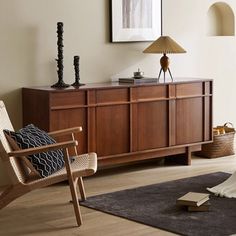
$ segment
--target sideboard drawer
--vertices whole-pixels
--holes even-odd
[[[203,93],[203,83],[201,82],[197,83],[191,83],[177,84],[176,87],[176,95],[177,97],[188,96],[195,96],[200,95],[200,97]]]
[[[69,92],[51,93],[50,96],[50,103],[51,109],[52,109],[63,106],[72,106],[86,105],[86,91],[76,91],[74,92]]]
[[[113,103],[128,102],[129,100],[129,90],[127,88],[124,88],[120,89],[111,89],[97,90],[96,94],[96,98],[97,104],[108,103]]]
[[[152,86],[138,87],[137,90],[137,99],[150,99],[163,98],[167,98],[167,87],[165,86],[161,86],[161,85],[159,86]]]

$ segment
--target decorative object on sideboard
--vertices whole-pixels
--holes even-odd
[[[77,87],[84,85],[83,83],[80,83],[80,76],[79,72],[80,72],[79,66],[79,62],[80,58],[79,56],[74,56],[74,63],[75,77],[75,81],[72,85],[72,86]]]
[[[133,72],[133,77],[136,79],[140,79],[144,77],[144,72],[140,71],[139,67],[137,72]]]
[[[134,0],[110,0],[111,7],[111,42],[126,42],[149,41],[154,41],[157,37],[161,35],[161,0],[145,0],[140,1]]]
[[[56,88],[65,88],[71,86],[63,81],[63,67],[64,69],[63,62],[63,46],[64,48],[63,41],[63,22],[58,22],[57,25],[57,35],[58,41],[57,39],[58,54],[58,58],[56,59],[57,63],[57,68],[58,68],[57,72],[58,76],[58,82],[52,85],[51,87]]]
[[[119,83],[130,83],[134,84],[151,83],[155,83],[157,82],[157,78],[154,78],[144,77],[144,72],[140,71],[139,67],[138,70],[139,71],[133,72],[133,77],[129,78],[119,78]]]
[[[171,72],[169,68],[169,58],[165,55],[168,53],[186,53],[186,51],[176,42],[170,37],[168,36],[161,36],[148,47],[142,52],[147,53],[163,53],[163,55],[160,60],[161,69],[160,70],[158,77],[158,81],[159,81],[162,70],[164,74],[164,83],[165,81],[165,73],[168,71],[172,81],[173,81],[173,78]]]
[[[151,83],[155,83],[153,84],[157,83],[157,78],[141,77],[137,78],[134,77],[130,78],[119,78],[119,83],[125,83],[138,84]]]

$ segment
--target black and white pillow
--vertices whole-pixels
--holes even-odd
[[[30,124],[16,132],[11,131],[7,130],[4,130],[5,134],[9,135],[16,142],[18,146],[22,149],[37,147],[45,145],[52,144],[56,143],[57,142],[44,131],[36,127],[32,124]],[[27,157],[34,167],[37,170],[41,177],[46,177],[63,168],[65,164],[63,157],[63,153],[61,149],[58,150],[45,152],[43,152],[38,154],[30,155]]]

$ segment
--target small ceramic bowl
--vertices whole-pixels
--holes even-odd
[[[138,71],[139,72],[134,72],[133,74],[135,79],[136,78],[142,78],[144,76],[144,72]]]

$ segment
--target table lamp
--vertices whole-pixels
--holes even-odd
[[[164,74],[164,83],[165,81],[165,73],[168,71],[172,81],[173,81],[173,78],[171,72],[169,68],[169,59],[166,55],[166,54],[171,53],[186,53],[186,51],[176,42],[170,37],[168,36],[161,36],[148,47],[142,52],[147,53],[163,53],[163,55],[160,60],[161,69],[160,70],[158,77],[158,83],[159,81],[162,70]]]

